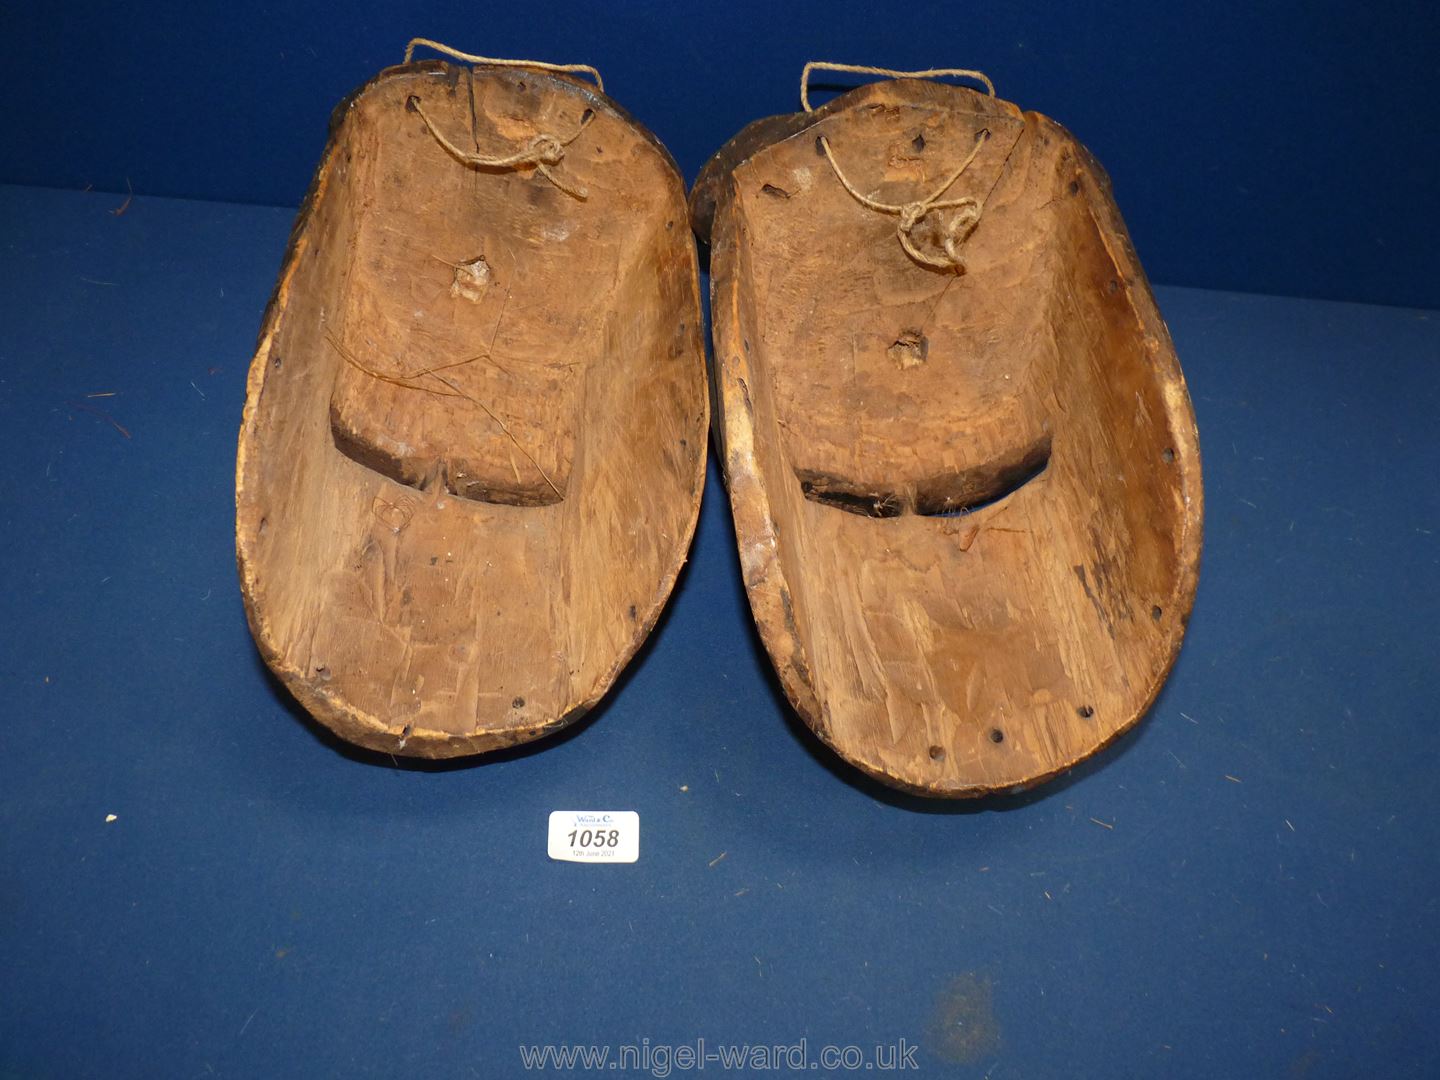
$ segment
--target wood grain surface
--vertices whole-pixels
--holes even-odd
[[[601,697],[652,628],[676,580],[694,529],[704,477],[707,409],[697,271],[680,176],[662,147],[608,98],[565,74],[428,61],[385,70],[337,109],[328,148],[300,215],[251,369],[237,465],[237,548],[245,605],[265,660],[313,715],[352,743],[392,753],[444,758],[533,740],[578,718]],[[415,103],[455,145],[499,157],[540,134],[584,128],[552,170],[587,196],[577,200],[528,166],[480,169],[442,148],[413,107]]]
[[[1058,773],[1110,743],[1148,709],[1178,652],[1196,587],[1201,542],[1202,496],[1196,423],[1173,347],[1099,165],[1058,123],[969,89],[911,79],[862,86],[813,113],[760,120],[730,142],[704,170],[691,197],[692,223],[711,245],[716,417],[746,588],[759,629],[791,702],[814,731],[848,762],[891,785],[932,796],[961,797],[1025,788]],[[926,197],[981,140],[984,145],[946,197],[974,196],[985,208],[955,270],[938,270],[911,259],[896,238],[897,218],[864,207],[841,183],[823,153],[822,135],[856,190],[888,204]],[[913,234],[918,244],[938,245],[945,212],[931,212]]]

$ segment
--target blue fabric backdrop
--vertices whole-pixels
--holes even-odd
[[[691,179],[709,153],[751,118],[796,109],[798,71],[807,57],[910,68],[955,64],[987,69],[1005,97],[1054,117],[1072,129],[1106,165],[1148,271],[1159,282],[1428,307],[1440,307],[1440,190],[1434,168],[1440,128],[1435,75],[1440,6],[1430,2],[1147,2],[960,5],[929,2],[797,5],[731,0],[726,3],[424,3],[266,4],[166,1],[141,4],[59,2],[0,6],[0,36],[10,44],[0,76],[6,107],[0,111],[0,182],[124,191],[128,179],[138,193],[280,205],[297,204],[323,146],[329,109],[378,68],[398,61],[406,38],[422,34],[487,54],[588,61],[600,66],[615,97],[662,138]]]

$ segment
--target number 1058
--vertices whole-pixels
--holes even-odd
[[[589,829],[573,830],[569,833],[568,839],[571,847],[580,847],[613,848],[618,846],[620,834],[619,830]]]

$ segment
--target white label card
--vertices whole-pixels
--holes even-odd
[[[639,858],[639,815],[633,811],[552,811],[549,817],[547,851],[551,860],[590,863],[635,863]]]

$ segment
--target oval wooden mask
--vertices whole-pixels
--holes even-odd
[[[707,164],[691,197],[692,224],[711,244],[716,415],[746,588],[760,633],[792,704],[819,737],[850,763],[888,784],[925,795],[960,797],[1026,788],[1075,765],[1136,723],[1158,692],[1179,650],[1197,584],[1203,499],[1195,421],[1177,358],[1099,164],[1056,122],[968,89],[908,79],[862,86],[812,113],[757,121]],[[913,256],[899,238],[900,217],[865,204],[899,207],[929,195],[973,152],[973,159],[942,199],[982,210],[958,228],[938,204],[910,222],[908,237],[924,258],[957,237],[958,266],[935,267]]]
[[[693,534],[704,478],[707,411],[697,269],[680,176],[665,149],[607,98],[572,78],[520,68],[462,67],[434,61],[387,69],[337,110],[328,148],[300,215],[251,369],[237,465],[237,545],[246,611],[264,659],[312,714],[348,741],[389,753],[444,757],[484,752],[535,739],[577,719],[604,693],[649,632],[673,587]],[[553,132],[579,132],[546,167],[476,167],[463,153],[498,157]]]

